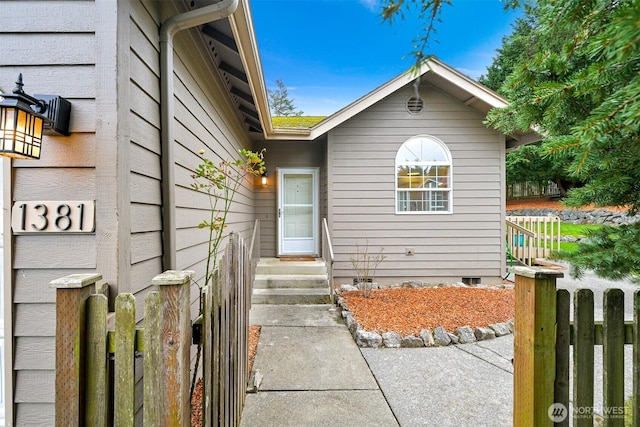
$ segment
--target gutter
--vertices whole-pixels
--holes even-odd
[[[176,269],[176,227],[175,212],[176,208],[175,191],[174,125],[174,80],[173,43],[174,37],[178,32],[227,17],[234,13],[238,5],[239,0],[224,0],[218,3],[173,16],[165,21],[161,26],[159,34],[160,51],[161,109],[161,128],[162,200],[163,254],[163,271]]]

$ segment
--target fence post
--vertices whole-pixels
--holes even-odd
[[[191,329],[190,304],[191,300],[190,294],[191,280],[196,274],[192,271],[177,271],[169,270],[155,277],[152,281],[153,285],[159,286],[160,310],[160,329],[161,333],[159,346],[160,356],[159,368],[156,373],[145,372],[145,375],[159,375],[157,382],[163,392],[159,396],[160,425],[167,426],[181,426],[190,424],[190,401],[189,397]]]
[[[554,401],[555,351],[556,279],[564,276],[560,271],[527,267],[514,267],[516,297],[514,343],[514,427],[532,427],[553,426],[553,421],[548,412]]]
[[[78,426],[84,424],[84,416],[85,364],[84,358],[85,348],[85,312],[86,300],[94,291],[93,285],[103,278],[100,274],[75,274],[51,281],[49,286],[56,289],[56,373],[55,396],[55,420],[56,426]]]

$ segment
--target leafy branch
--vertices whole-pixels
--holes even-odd
[[[204,286],[209,285],[214,271],[217,266],[219,248],[223,238],[229,212],[234,198],[246,176],[259,176],[265,171],[264,150],[257,152],[243,149],[239,151],[241,158],[234,160],[225,160],[217,164],[204,156],[204,149],[198,153],[202,156],[202,163],[197,166],[192,177],[195,181],[191,186],[195,191],[204,192],[209,196],[209,218],[201,222],[197,228],[209,230],[205,282]]]
[[[207,193],[209,200],[209,218],[199,223],[198,228],[208,230],[208,243],[204,287],[210,285],[217,265],[219,248],[224,236],[228,216],[234,198],[246,177],[258,176],[265,172],[264,149],[258,152],[243,149],[239,151],[240,158],[236,160],[224,160],[217,164],[204,156],[205,150],[198,151],[203,160],[195,169],[192,177],[194,181],[191,186],[194,191]],[[199,342],[191,386],[190,395],[193,396],[200,357],[202,343]],[[199,314],[203,314],[202,292],[203,288],[198,283],[199,291]]]

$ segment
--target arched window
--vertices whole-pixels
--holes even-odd
[[[424,135],[409,138],[399,149],[396,156],[396,213],[452,213],[452,191],[451,187],[452,165],[451,155],[445,144],[435,137]]]

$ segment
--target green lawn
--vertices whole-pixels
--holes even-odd
[[[586,236],[588,231],[597,229],[601,227],[601,225],[595,224],[583,224],[561,223],[560,232],[562,236],[572,236],[577,238],[581,236]],[[565,251],[572,252],[576,250],[578,243],[576,242],[560,242],[560,250]]]

